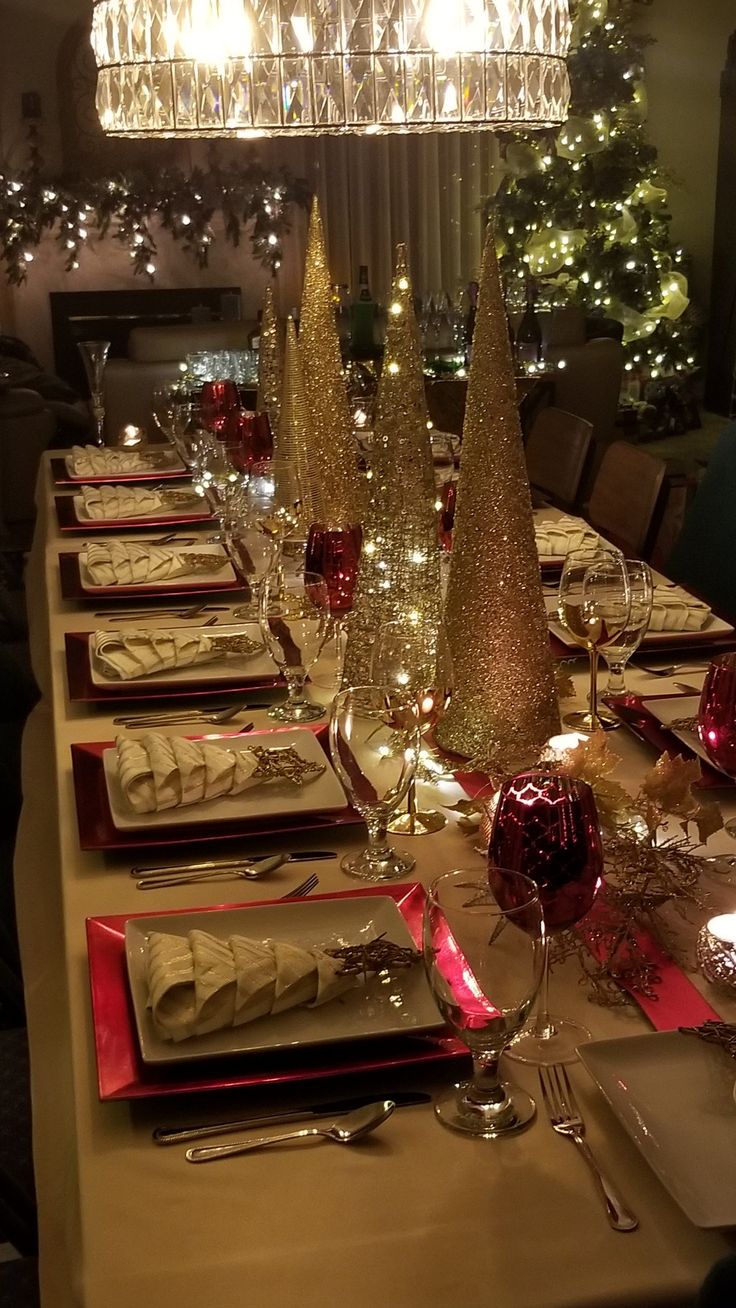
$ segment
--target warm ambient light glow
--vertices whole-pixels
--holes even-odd
[[[125,136],[249,137],[274,134],[371,133],[515,127],[543,128],[560,124],[568,117],[569,85],[565,61],[570,39],[568,0],[376,0],[369,6],[350,0],[265,0],[255,7],[248,0],[94,0],[92,44],[98,68],[97,110],[106,133]]]

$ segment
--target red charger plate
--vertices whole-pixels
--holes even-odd
[[[69,476],[64,458],[53,458],[50,463],[52,476],[56,485],[80,488],[83,485],[98,485],[108,483],[119,483],[171,480],[187,478],[190,474],[181,462],[178,466],[153,469],[146,471],[112,473],[81,478]]]
[[[633,733],[660,753],[665,752],[688,759],[697,759],[701,768],[701,779],[695,787],[702,790],[732,788],[736,783],[722,773],[711,767],[676,735],[665,727],[647,708],[641,697],[629,694],[619,696],[609,696],[603,700]],[[653,696],[648,694],[645,699],[673,699],[671,695]]]
[[[192,668],[192,680],[180,680],[168,685],[148,683],[143,679],[101,687],[92,680],[89,653],[89,632],[65,633],[65,650],[69,699],[74,702],[107,703],[144,700],[168,700],[195,694],[203,699],[236,692],[245,694],[284,686],[284,681],[277,676],[248,679],[224,676],[215,683],[203,684],[196,679],[196,667]]]
[[[63,599],[93,601],[137,597],[166,600],[174,598],[220,593],[243,593],[243,585],[234,574],[231,580],[217,582],[196,577],[189,579],[183,577],[173,580],[170,587],[139,584],[129,586],[99,587],[93,590],[85,589],[82,584],[79,562],[79,553],[61,552],[59,559],[61,595]],[[155,617],[155,607],[150,612]]]
[[[115,828],[110,809],[102,757],[104,751],[113,747],[114,741],[75,744],[71,746],[73,776],[80,846],[84,850],[107,850],[114,851],[217,841],[254,836],[260,837],[288,832],[323,829],[361,824],[363,820],[353,807],[329,813],[312,812],[274,818],[235,818],[231,821],[212,824],[168,826],[143,830],[120,831]],[[326,723],[307,728],[314,732],[325,754],[329,757],[328,730]],[[230,732],[217,734],[246,742],[248,736]],[[202,739],[200,735],[187,739]]]
[[[261,1089],[389,1070],[415,1068],[468,1059],[467,1049],[455,1038],[441,1031],[436,1035],[385,1039],[368,1038],[358,1042],[302,1051],[236,1056],[168,1068],[148,1068],[141,1059],[128,981],[125,947],[125,923],[132,917],[150,917],[148,913],[86,918],[90,986],[100,1100],[132,1099],[247,1087]],[[363,896],[389,896],[395,901],[420,949],[425,889],[418,883],[373,887],[346,892],[309,896],[311,901]],[[240,904],[200,909],[171,910],[169,915],[252,906]]]
[[[126,530],[147,530],[165,526],[185,526],[194,524],[211,523],[214,517],[208,508],[203,510],[196,507],[182,512],[169,512],[163,511],[140,517],[129,517],[118,519],[80,520],[77,516],[73,496],[55,496],[55,502],[58,525],[61,533],[80,533],[84,534]],[[197,504],[204,503],[198,499]]]

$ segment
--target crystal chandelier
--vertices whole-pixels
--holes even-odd
[[[570,88],[565,61],[570,35],[568,0],[94,0],[92,43],[98,67],[97,109],[104,130],[111,135],[137,137],[252,137],[277,135],[400,132],[552,127],[566,119]]]

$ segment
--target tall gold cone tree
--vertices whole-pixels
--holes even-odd
[[[485,241],[467,401],[449,586],[445,614],[455,673],[452,703],[438,730],[438,739],[448,749],[471,758],[509,760],[545,741],[560,729],[547,625],[515,389],[515,383],[493,231],[489,223]]]
[[[272,435],[275,439],[278,426],[281,400],[283,359],[281,335],[275,305],[272,285],[268,284],[265,291],[262,314],[259,351],[257,408],[258,412],[265,412],[268,417]]]
[[[364,514],[364,483],[357,466],[356,453],[335,318],[332,289],[318,201],[315,196],[312,207],[307,245],[299,340],[307,403],[311,422],[312,444],[311,455],[317,466],[327,520],[324,525],[335,528],[362,523]]]
[[[289,460],[299,477],[304,522],[306,526],[323,521],[324,515],[317,464],[311,456],[311,425],[305,396],[300,352],[293,319],[289,317],[287,322],[283,369],[283,385],[280,403],[280,419],[274,442],[274,458]]]
[[[399,246],[388,316],[384,360],[377,400],[368,511],[365,519],[359,576],[353,610],[349,618],[344,684],[365,684],[369,677],[371,653],[377,631],[385,622],[415,615],[438,622],[441,613],[440,560],[434,502],[436,494],[424,388],[423,363],[404,245]]]

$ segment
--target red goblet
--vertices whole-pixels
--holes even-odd
[[[736,777],[736,654],[728,653],[715,658],[709,665],[701,696],[698,718],[698,733],[701,743],[714,764],[729,776]]]
[[[357,581],[362,537],[362,529],[360,525],[342,528],[330,528],[314,523],[309,531],[305,557],[305,567],[307,571],[321,575],[327,584],[331,617],[340,620],[351,610]]]
[[[203,384],[200,397],[200,418],[205,427],[215,432],[220,439],[224,433],[225,422],[231,410],[239,406],[240,402],[239,392],[236,383],[230,380],[209,381]]]
[[[543,771],[529,771],[509,779],[500,790],[489,847],[489,882],[495,890],[496,868],[508,868],[525,874],[540,888],[547,937],[573,925],[588,913],[602,880],[603,856],[595,798],[589,785],[583,781]],[[548,1007],[549,968],[546,956],[539,1015],[514,1043],[508,1054],[535,1065],[575,1061],[577,1046],[590,1038],[590,1031],[569,1019],[550,1016]]]

